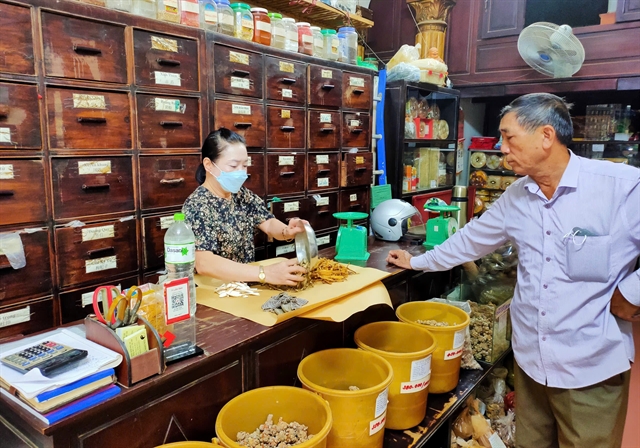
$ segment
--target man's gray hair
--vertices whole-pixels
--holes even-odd
[[[513,101],[502,109],[500,116],[501,118],[508,113],[513,112],[519,125],[529,132],[532,132],[540,126],[551,125],[555,130],[559,142],[566,146],[571,143],[573,136],[573,127],[571,117],[569,111],[572,105],[567,103],[561,98],[555,95],[547,93],[535,93],[521,96]]]

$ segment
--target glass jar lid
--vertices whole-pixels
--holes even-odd
[[[355,33],[355,28],[353,27],[340,27],[338,31],[340,33]]]
[[[321,30],[320,27],[316,26],[312,26],[309,28],[313,31],[319,31]]]
[[[336,31],[332,29],[324,29],[320,32],[324,35],[335,35],[336,33]]]
[[[250,11],[250,9],[251,9],[249,5],[245,3],[234,3],[230,5],[232,9],[245,10]]]
[[[282,15],[279,13],[268,13],[268,17],[272,18],[281,19],[282,19]]]
[[[295,20],[292,18],[283,18],[282,21],[284,22],[291,23],[295,24]]]
[[[220,4],[229,6],[230,5],[230,1],[228,0],[215,0],[216,5],[217,4]]]
[[[256,7],[252,8],[250,10],[253,14],[254,12],[259,13],[268,14],[268,10],[264,8]]]
[[[310,26],[310,23],[308,22],[298,22],[297,21],[296,26],[301,27],[299,26],[308,27]]]

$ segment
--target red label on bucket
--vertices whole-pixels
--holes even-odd
[[[445,351],[444,354],[444,360],[449,360],[454,359],[460,357],[463,351],[463,347],[457,349]]]
[[[426,377],[416,381],[406,382],[402,382],[400,386],[400,393],[403,394],[416,393],[427,388],[430,382],[430,377]]]
[[[370,428],[369,435],[371,436],[375,434],[384,428],[386,420],[386,411],[385,413],[376,419],[370,422]]]

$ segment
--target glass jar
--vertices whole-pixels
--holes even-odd
[[[339,61],[355,65],[357,63],[358,37],[354,27],[343,27],[338,29],[338,37],[340,42],[339,47]]]
[[[232,3],[231,7],[234,13],[234,36],[247,41],[253,41],[254,29],[253,17],[251,13],[249,5],[244,3]]]
[[[215,0],[217,6],[218,16],[218,32],[227,35],[233,36],[235,31],[235,16],[233,10],[231,9],[229,0]]]
[[[268,16],[268,11],[264,8],[251,8],[251,12],[253,16],[254,24],[254,32],[253,41],[267,46],[271,45],[271,20]]]
[[[313,56],[320,57],[324,57],[324,40],[321,31],[320,27],[314,26],[310,26],[311,30],[313,39]]]
[[[157,0],[157,19],[173,23],[180,23],[181,13],[179,0]]]
[[[285,50],[294,52],[298,52],[298,31],[294,19],[290,18],[283,18],[282,22],[285,28]]]
[[[181,24],[194,27],[200,27],[200,10],[198,0],[181,0]]]
[[[129,12],[131,11],[132,4],[132,0],[107,0],[106,3],[106,7],[122,11]]]
[[[298,52],[302,54],[313,55],[313,38],[312,33],[309,22],[299,22],[296,23],[298,35]]]
[[[339,48],[339,40],[336,31],[331,29],[325,29],[321,31],[324,39],[324,58],[328,60],[334,61],[338,60]]]
[[[131,12],[137,15],[153,19],[157,19],[157,9],[155,0],[133,0],[132,4],[132,8]]]
[[[200,27],[208,31],[218,31],[218,15],[217,8],[216,4],[214,0],[199,0],[200,12]]]
[[[271,42],[270,44],[272,47],[284,50],[286,43],[286,33],[284,24],[282,21],[282,15],[278,13],[268,13],[271,23]]]

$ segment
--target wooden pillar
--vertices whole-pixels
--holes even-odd
[[[456,5],[456,0],[405,0],[416,10],[416,20],[419,28],[419,32],[416,36],[415,42],[421,44],[421,58],[428,58],[429,49],[433,47],[438,49],[439,58],[444,59],[445,51],[445,42],[447,23],[450,10]]]

